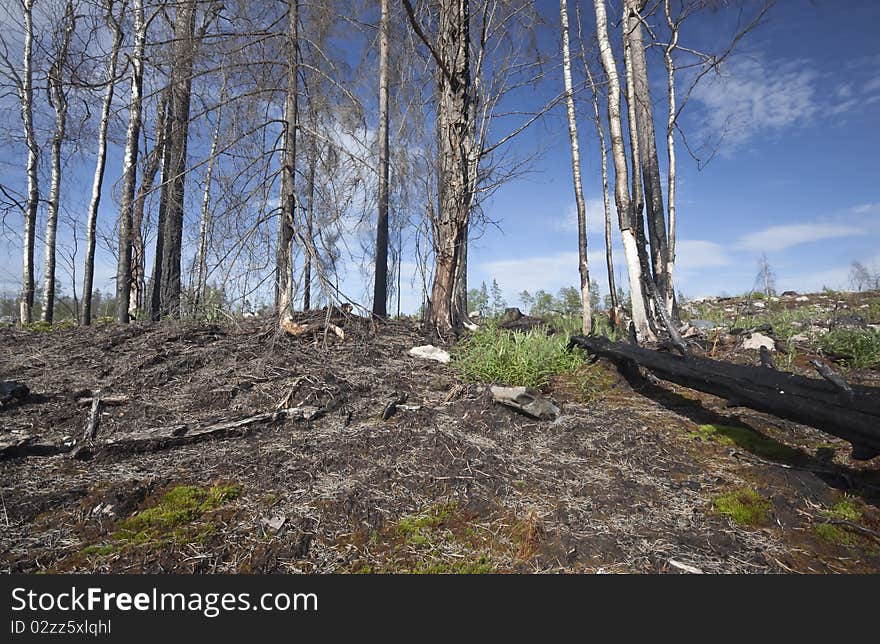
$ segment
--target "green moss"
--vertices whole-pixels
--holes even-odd
[[[716,511],[720,515],[728,517],[736,523],[745,526],[758,526],[767,524],[769,520],[769,513],[771,506],[770,501],[761,496],[758,492],[751,488],[740,488],[721,495],[714,499],[713,504]]]
[[[204,524],[205,514],[222,506],[241,495],[240,485],[219,484],[208,488],[193,486],[177,486],[166,491],[157,504],[117,523],[117,529],[111,537],[111,543],[90,545],[83,549],[82,554],[102,556],[120,551],[128,547],[149,545],[159,547],[173,544],[190,543],[207,543],[218,529],[210,523]]]
[[[782,461],[793,461],[801,454],[795,449],[787,446],[748,428],[740,426],[731,426],[716,424],[705,424],[698,426],[697,437],[704,441],[715,442],[722,445],[737,446],[749,452],[771,460]]]
[[[417,574],[490,574],[496,571],[495,567],[489,559],[487,555],[481,555],[478,559],[471,561],[465,560],[443,561],[430,561],[418,563],[410,572]]]
[[[850,497],[845,497],[828,510],[823,511],[822,515],[827,519],[857,523],[862,519],[864,509],[860,502]],[[818,523],[813,526],[814,532],[823,539],[832,543],[843,545],[856,545],[860,543],[861,539],[849,531],[845,527],[828,522],[829,523]]]
[[[94,544],[87,546],[80,551],[80,553],[86,556],[107,556],[115,553],[119,551],[119,545],[114,543],[110,543],[108,544]]]
[[[451,519],[456,507],[454,502],[433,505],[422,513],[405,516],[395,525],[395,533],[404,539],[406,543],[422,546],[430,544],[431,538],[430,531],[440,527]]]

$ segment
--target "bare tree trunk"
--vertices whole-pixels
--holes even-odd
[[[28,151],[26,169],[28,186],[23,231],[23,275],[20,305],[20,324],[27,324],[33,321],[34,294],[35,290],[34,269],[35,233],[40,196],[38,172],[39,148],[34,130],[33,115],[33,10],[34,0],[23,0],[24,36],[23,71],[19,94],[25,140]]]
[[[92,193],[87,216],[86,233],[86,251],[82,299],[81,324],[90,325],[92,314],[92,295],[94,276],[94,263],[96,240],[96,230],[98,210],[101,199],[107,152],[107,136],[110,114],[115,88],[118,58],[124,35],[121,24],[112,14],[111,5],[108,5],[106,19],[112,26],[114,34],[114,40],[107,72],[107,82],[102,109],[98,135],[98,148]],[[121,9],[124,13],[126,2]]]
[[[152,190],[156,175],[165,158],[164,152],[166,136],[168,103],[170,96],[170,86],[163,91],[157,110],[155,130],[155,143],[149,154],[141,183],[138,187],[133,209],[131,225],[131,267],[129,315],[133,318],[139,309],[146,310],[145,247],[143,235],[143,219],[147,197]]]
[[[605,250],[611,310],[611,319],[616,323],[619,318],[618,304],[614,272],[612,244],[611,209],[608,181],[607,152],[604,129],[601,118],[599,100],[599,89],[596,83],[589,65],[581,31],[581,24],[579,4],[575,4],[578,24],[578,33],[583,64],[592,95],[592,103],[599,145],[600,154],[604,218]]]
[[[188,0],[177,6],[174,24],[174,55],[169,116],[170,134],[166,151],[170,158],[170,175],[163,181],[170,181],[167,190],[163,191],[166,206],[161,247],[157,244],[156,253],[160,269],[153,277],[153,292],[158,291],[159,310],[152,313],[180,318],[181,278],[181,259],[189,120],[193,64],[195,52],[195,0]]]
[[[469,27],[470,9],[468,0],[442,0],[439,4],[437,50],[439,59],[442,63],[437,70],[438,88],[437,127],[438,132],[439,208],[435,229],[437,233],[434,279],[432,285],[428,319],[433,331],[442,334],[452,332],[460,326],[466,313],[461,308],[455,297],[455,281],[462,264],[471,204],[472,189],[471,170],[474,141],[471,104],[470,45]]]
[[[615,198],[628,272],[633,323],[640,338],[644,340],[652,340],[656,338],[649,324],[646,304],[645,289],[634,224],[635,215],[628,187],[628,169],[622,127],[620,109],[620,85],[616,64],[607,31],[607,14],[604,0],[594,0],[597,28],[597,36],[602,63],[608,83],[608,117],[613,161],[615,168]]]
[[[668,309],[675,314],[675,296],[673,283],[675,259],[676,219],[675,197],[676,185],[676,169],[675,140],[674,133],[677,110],[675,88],[675,67],[672,54],[677,46],[679,34],[678,24],[672,19],[670,7],[670,0],[664,0],[664,8],[667,24],[670,30],[670,42],[664,49],[664,61],[667,73],[668,115],[666,132],[668,164],[667,197],[668,229],[667,262],[667,290],[665,294]]]
[[[281,207],[279,229],[279,239],[276,261],[276,282],[277,306],[280,323],[290,319],[293,296],[293,282],[291,256],[296,206],[295,178],[296,174],[296,153],[298,118],[298,104],[299,38],[298,34],[299,0],[289,0],[287,63],[287,86],[285,107],[284,142],[281,183]]]
[[[389,193],[389,112],[388,108],[389,24],[389,0],[381,0],[381,15],[379,33],[379,122],[378,127],[379,151],[378,215],[377,219],[373,314],[382,317],[387,315],[388,247],[389,228],[388,223]]]
[[[146,36],[146,29],[143,0],[134,0],[134,46],[130,60],[132,70],[131,91],[129,106],[129,121],[127,129],[122,181],[122,191],[119,221],[119,241],[116,286],[116,318],[118,323],[128,323],[130,319],[129,308],[131,289],[132,221],[132,212],[137,174],[137,164],[141,123],[142,102],[143,65]]]
[[[578,250],[583,333],[590,334],[592,325],[590,298],[590,285],[587,250],[586,213],[581,173],[578,135],[572,84],[569,36],[569,24],[567,10],[567,0],[560,0],[560,15],[562,34],[563,76],[564,80],[572,163],[572,171],[578,222]]]
[[[223,105],[226,99],[226,82],[225,78],[220,94],[219,106],[217,110],[217,117],[206,171],[199,231],[199,240],[197,252],[197,276],[193,296],[192,315],[197,315],[206,290],[208,229],[210,224],[211,186],[214,167],[216,159],[220,135]]]
[[[643,31],[640,12],[646,4],[646,0],[627,0],[628,8],[625,27],[625,37],[629,42],[629,52],[631,64],[633,107],[635,115],[637,137],[639,142],[641,175],[643,180],[651,260],[654,281],[665,299],[668,293],[666,267],[668,253],[663,198],[655,133],[653,105],[651,100],[643,38]]]
[[[49,72],[49,85],[50,99],[55,111],[55,129],[52,138],[50,192],[47,216],[45,240],[44,297],[42,320],[51,323],[54,318],[57,225],[60,203],[61,159],[63,142],[66,135],[68,104],[63,76],[67,61],[67,55],[73,31],[75,27],[75,19],[72,1],[68,1],[61,29],[63,30],[57,56]]]
[[[312,256],[314,234],[313,228],[315,207],[315,190],[316,172],[318,161],[317,137],[313,134],[310,138],[308,183],[307,191],[308,195],[308,209],[306,215],[306,228],[305,233],[307,242],[306,247],[303,278],[303,311],[309,311],[311,307],[312,262],[314,261]],[[315,133],[317,126],[316,112],[312,110],[311,117],[311,131]]]

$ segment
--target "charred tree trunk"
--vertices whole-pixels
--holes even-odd
[[[628,48],[631,62],[633,107],[639,151],[639,162],[643,181],[651,264],[654,281],[666,300],[669,290],[667,272],[668,249],[664,208],[654,122],[653,104],[651,100],[643,38],[643,29],[640,14],[647,0],[627,0],[628,11],[625,35],[629,42]]]
[[[312,263],[318,259],[313,257],[314,243],[315,186],[318,157],[318,149],[316,132],[317,124],[317,118],[314,108],[311,113],[311,122],[310,127],[312,134],[310,140],[308,182],[308,209],[306,214],[305,231],[306,244],[303,277],[303,311],[310,311],[311,305]]]
[[[387,316],[388,252],[389,229],[388,222],[389,196],[389,112],[388,108],[389,26],[389,0],[381,0],[381,15],[379,33],[380,54],[379,59],[379,122],[378,126],[379,152],[378,212],[376,238],[374,283],[373,314],[382,317]]]
[[[439,208],[436,225],[437,234],[434,279],[432,286],[428,319],[433,330],[441,334],[453,332],[460,327],[466,314],[461,308],[455,296],[456,277],[461,269],[467,237],[471,200],[471,165],[473,142],[472,112],[471,108],[470,39],[469,31],[470,9],[468,0],[441,0],[439,9],[437,49],[442,64],[437,71],[438,95],[437,117],[439,166]]]
[[[153,290],[158,293],[159,308],[153,315],[169,315],[176,318],[180,318],[181,278],[181,259],[186,173],[187,151],[192,78],[195,50],[195,1],[189,0],[177,6],[174,27],[174,57],[172,71],[169,118],[170,130],[166,152],[169,157],[169,175],[163,178],[169,188],[162,195],[166,203],[161,248],[157,243],[156,254],[160,270],[153,276]]]
[[[131,227],[132,242],[131,247],[131,266],[129,315],[133,318],[139,309],[143,311],[148,308],[146,303],[145,246],[143,235],[143,220],[147,198],[153,188],[153,184],[165,157],[164,150],[165,146],[168,103],[170,96],[170,86],[164,90],[158,106],[156,119],[154,145],[148,156],[143,178],[138,188],[133,208]]]
[[[853,459],[869,459],[880,454],[880,388],[849,386],[849,393],[830,381],[808,378],[759,366],[746,366],[696,357],[684,357],[654,351],[623,343],[613,343],[602,337],[573,336],[569,346],[578,346],[593,355],[609,358],[619,363],[641,365],[658,377],[690,388],[722,397],[737,404],[816,428],[850,442],[853,447]]]

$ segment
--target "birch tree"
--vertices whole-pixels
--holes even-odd
[[[584,334],[590,334],[592,326],[590,296],[590,284],[587,249],[586,211],[583,190],[578,135],[572,81],[567,0],[560,0],[560,16],[562,35],[563,74],[566,102],[569,136],[570,140],[572,172],[578,223],[578,258],[580,281],[580,294],[582,309],[582,329]]]
[[[102,105],[98,134],[98,146],[92,192],[87,213],[86,232],[86,251],[82,297],[81,324],[90,325],[92,314],[92,295],[94,276],[94,264],[96,241],[96,231],[98,211],[102,195],[107,153],[107,139],[111,110],[115,89],[119,53],[122,45],[124,34],[120,19],[113,15],[115,0],[108,0],[105,9],[105,22],[111,28],[114,37],[107,69],[106,85]],[[119,10],[121,17],[127,9],[127,0],[122,0]]]
[[[389,112],[388,108],[389,40],[389,0],[381,0],[381,12],[379,32],[379,116],[378,132],[379,146],[378,171],[379,178],[378,187],[378,210],[376,238],[373,314],[384,318],[387,313],[388,255],[389,228],[388,223],[389,191]]]
[[[23,273],[20,303],[20,324],[30,324],[33,320],[33,313],[35,288],[34,267],[35,233],[40,196],[38,169],[39,161],[39,146],[34,129],[33,48],[34,35],[33,26],[33,8],[36,0],[22,0],[22,5],[24,32],[22,73],[19,78],[13,66],[8,67],[16,82],[21,107],[22,123],[27,151],[26,171],[27,177],[27,193],[24,211],[23,238],[22,244],[23,260]]]
[[[128,323],[130,319],[131,271],[132,247],[132,212],[135,194],[143,96],[142,97],[144,64],[147,25],[145,19],[144,0],[133,0],[134,23],[133,27],[134,45],[129,60],[129,66],[131,70],[131,86],[129,100],[129,117],[126,135],[118,232],[119,237],[116,282],[116,320],[120,323]]]
[[[53,62],[49,71],[48,84],[49,98],[55,113],[55,125],[51,141],[51,167],[50,188],[45,237],[44,296],[42,315],[42,321],[52,323],[54,315],[56,280],[56,244],[58,217],[60,205],[62,148],[66,135],[68,108],[68,99],[64,76],[68,62],[68,53],[76,22],[72,0],[68,0],[65,6],[64,15],[59,26],[59,41]]]
[[[627,267],[632,313],[632,320],[640,340],[654,340],[656,337],[649,323],[645,289],[636,233],[636,215],[629,189],[629,176],[621,117],[620,82],[615,59],[608,34],[605,0],[594,0],[597,35],[600,57],[608,86],[608,104],[607,109],[613,162],[615,170],[615,201]],[[632,166],[637,167],[635,159]]]

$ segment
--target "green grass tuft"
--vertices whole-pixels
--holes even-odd
[[[820,341],[820,347],[826,353],[836,358],[848,366],[859,368],[871,368],[880,366],[880,332],[868,329],[837,329],[825,334]]]
[[[566,350],[569,336],[565,334],[548,335],[543,327],[524,332],[502,330],[490,325],[478,330],[458,344],[454,352],[453,366],[462,378],[469,381],[497,383],[515,386],[545,387],[554,376],[574,373],[585,365],[581,352]]]

